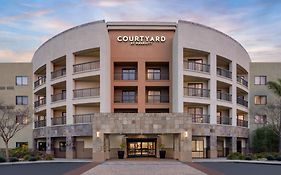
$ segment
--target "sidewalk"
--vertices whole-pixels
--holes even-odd
[[[197,163],[196,162],[200,163],[201,162],[223,162],[238,163],[245,163],[260,164],[266,164],[277,165],[281,165],[281,161],[274,161],[258,160],[229,160],[225,158],[218,158],[216,159],[195,159],[191,162]]]

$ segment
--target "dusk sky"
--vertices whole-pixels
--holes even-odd
[[[200,23],[217,29],[231,36],[243,45],[250,55],[252,61],[281,61],[281,0],[44,0],[0,0],[0,62],[18,62],[31,61],[34,52],[40,45],[51,37],[69,28],[85,23],[103,19],[107,21],[167,21],[176,22],[180,19]]]

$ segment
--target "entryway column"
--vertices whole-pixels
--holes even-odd
[[[178,160],[179,158],[179,151],[180,147],[179,144],[180,146],[180,141],[179,134],[174,134],[173,138],[174,142],[173,144],[174,146],[174,159]]]
[[[232,139],[232,153],[237,152],[237,137],[232,137],[231,141]]]
[[[180,136],[180,145],[179,160],[183,162],[191,162],[192,160],[192,135],[190,134],[191,132],[187,133],[181,133]]]
[[[92,148],[93,154],[93,161],[96,162],[101,162],[105,161],[106,156],[105,158],[104,145],[104,133],[101,132],[96,130],[93,130],[93,150]]]
[[[51,139],[52,141],[51,137],[46,137],[46,154],[49,154],[54,155],[54,153],[52,149],[52,143]]]
[[[104,134],[105,144],[105,153],[106,151],[105,155],[105,159],[108,159],[106,160],[110,159],[110,143],[109,136],[107,133],[105,136]]]
[[[210,158],[217,158],[217,135],[216,137],[215,133],[211,133],[210,140]]]
[[[68,136],[66,138],[66,159],[73,159],[74,157],[74,148],[73,150],[74,146],[74,137]]]

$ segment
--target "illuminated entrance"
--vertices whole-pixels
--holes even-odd
[[[156,157],[156,138],[127,138],[127,149],[128,157]]]

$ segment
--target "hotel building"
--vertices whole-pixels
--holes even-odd
[[[224,157],[231,152],[245,152],[248,144],[248,118],[249,112],[248,107],[249,89],[248,84],[250,60],[248,53],[237,41],[225,34],[212,28],[203,25],[185,21],[171,22],[113,22],[97,21],[78,26],[65,31],[53,37],[38,48],[32,60],[34,85],[33,89],[34,111],[34,126],[33,135],[36,149],[53,154],[57,157],[76,158],[90,158],[96,161],[103,161],[107,159],[116,158],[120,144],[125,144],[125,157],[159,157],[159,148],[166,149],[167,157],[189,162],[194,158],[209,158]]]

